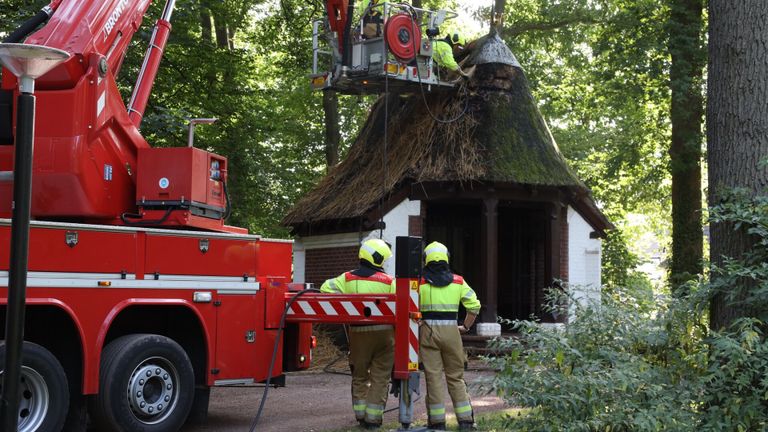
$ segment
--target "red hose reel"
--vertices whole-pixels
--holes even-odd
[[[399,13],[390,17],[385,24],[385,35],[388,48],[397,59],[404,63],[408,63],[415,59],[418,49],[421,45],[421,31],[417,22],[416,23],[409,14]]]

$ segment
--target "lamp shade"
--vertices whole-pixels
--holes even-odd
[[[36,45],[3,43],[5,44],[0,44],[0,63],[13,74],[20,78],[29,78],[34,80],[45,74],[52,69],[69,58],[70,54],[65,51],[48,47]]]

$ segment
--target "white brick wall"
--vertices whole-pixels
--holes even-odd
[[[569,285],[575,298],[582,302],[595,301],[600,302],[601,263],[601,240],[589,238],[593,228],[570,206],[568,212],[568,265]],[[338,234],[304,237],[297,237],[294,244],[294,282],[305,283],[305,251],[309,249],[355,246],[370,238],[378,238],[379,230],[366,232]],[[393,253],[395,253],[395,237],[408,235],[408,217],[420,215],[421,205],[420,201],[412,201],[405,199],[384,217],[386,228],[383,233],[383,239],[393,245]],[[390,258],[385,265],[385,271],[390,274],[394,274],[395,260]]]
[[[306,278],[305,266],[306,260],[306,250],[313,249],[340,247],[357,246],[360,242],[358,233],[344,233],[340,234],[335,234],[304,237],[296,237],[294,242],[293,251],[293,280],[297,283],[306,283]]]
[[[420,215],[421,209],[421,202],[406,199],[385,215],[384,220],[386,227],[383,232],[383,240],[392,245],[393,258],[396,253],[396,238],[400,236],[408,236],[409,230],[409,216],[416,216]],[[390,258],[385,264],[384,268],[387,273],[391,275],[395,275],[395,260]],[[364,239],[373,238],[379,238],[379,231],[377,230],[369,233]]]
[[[568,212],[568,255],[569,261],[568,265],[569,279],[569,285],[574,296],[577,300],[583,303],[592,301],[599,302],[600,298],[601,276],[601,239],[590,239],[590,233],[594,230],[573,208],[569,207]]]
[[[361,233],[349,233],[302,237],[296,237],[293,250],[294,282],[305,283],[305,266],[306,250],[313,249],[354,246],[358,246],[364,241],[371,238],[379,238],[379,230],[365,231]],[[385,215],[384,220],[386,227],[383,232],[383,239],[392,245],[394,257],[395,251],[396,236],[407,236],[409,231],[409,216],[419,216],[421,209],[421,202],[406,199]],[[395,259],[390,259],[385,264],[384,268],[387,273],[394,275],[395,267]],[[358,236],[362,235],[362,239]]]

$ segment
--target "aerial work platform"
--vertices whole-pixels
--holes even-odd
[[[347,0],[329,0],[326,4],[326,19],[313,22],[313,69],[310,78],[313,90],[333,89],[343,94],[363,95],[389,92],[402,93],[451,89],[456,85],[442,76],[433,58],[435,37],[440,34],[439,26],[447,20],[457,17],[456,13],[444,10],[435,11],[417,8],[405,3],[375,2],[358,14]]]

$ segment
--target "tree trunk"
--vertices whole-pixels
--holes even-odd
[[[503,21],[505,8],[506,4],[506,0],[495,0],[494,7],[491,19],[491,28],[496,30],[499,35],[501,35],[503,27]]]
[[[227,29],[228,35],[228,47],[230,50],[234,50],[235,29],[234,25],[230,24]]]
[[[205,46],[212,47],[216,46],[213,34],[213,27],[211,10],[207,1],[201,0],[200,3],[201,40]],[[216,67],[208,63],[205,67],[205,77],[210,86],[213,86],[217,80]]]
[[[764,0],[709,0],[709,65],[707,123],[708,158],[709,166],[709,199],[711,205],[719,203],[722,191],[734,188],[743,188],[755,195],[764,194],[768,185],[768,170],[762,163],[768,155],[768,75],[768,3]],[[712,224],[711,229],[711,262],[722,265],[724,257],[738,257],[751,249],[753,240],[744,233],[722,224]],[[720,293],[713,300],[711,305],[710,324],[712,329],[719,329],[750,312],[742,308],[736,308],[726,302],[724,294]]]
[[[325,122],[325,150],[327,166],[329,169],[338,163],[339,154],[339,147],[341,139],[339,124],[339,109],[338,96],[336,92],[332,90],[326,90],[323,94],[323,106]]]
[[[705,56],[701,40],[703,5],[703,0],[671,0],[671,6],[669,50],[672,60],[670,73],[672,138],[670,150],[672,183],[672,257],[670,276],[673,292],[678,295],[687,294],[682,285],[702,272],[703,245],[701,176],[703,99],[702,90],[702,79]]]
[[[230,46],[229,39],[229,33],[227,27],[227,23],[226,19],[222,13],[214,11],[214,24],[216,37],[217,47],[224,50],[229,50]]]
[[[204,42],[213,44],[213,40],[212,25],[210,11],[207,6],[208,5],[201,4],[200,13],[201,33],[201,37]]]

